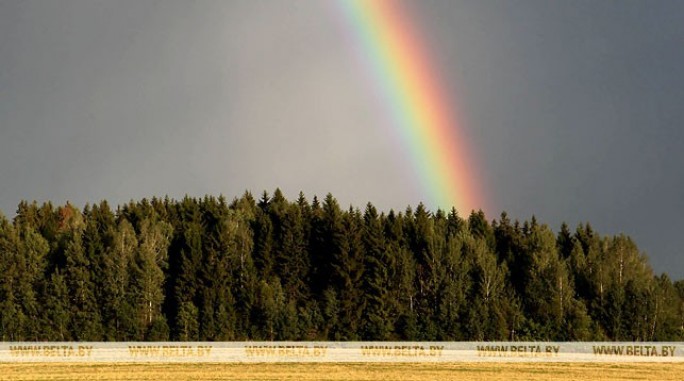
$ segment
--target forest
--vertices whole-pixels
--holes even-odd
[[[256,199],[249,192],[229,202],[223,197],[151,198],[112,207],[105,201],[79,208],[69,204],[55,207],[51,203],[21,202],[13,219],[0,215],[0,336],[3,341],[168,341],[317,340],[427,340],[684,341],[684,281],[653,273],[647,259],[630,237],[602,236],[586,222],[572,229],[563,223],[557,233],[534,217],[520,223],[503,214],[489,221],[481,210],[462,217],[455,209],[430,211],[422,204],[399,211],[380,212],[369,202],[363,210],[354,207],[342,208],[331,194],[310,201],[302,194],[291,202],[279,190]]]

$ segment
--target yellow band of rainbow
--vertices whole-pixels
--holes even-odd
[[[435,69],[415,27],[397,1],[387,0],[339,0],[340,7],[353,31],[355,41],[361,44],[363,59],[391,111],[393,127],[401,137],[414,165],[428,203],[442,209],[455,208],[464,214],[485,207],[475,171],[475,163],[466,149],[467,145],[460,133],[461,127],[457,122],[455,104],[440,86],[439,75]]]

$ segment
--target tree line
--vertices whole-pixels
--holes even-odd
[[[363,211],[356,208],[342,209],[332,195],[309,202],[301,193],[296,201],[288,201],[278,189],[271,195],[264,193],[258,201],[248,192],[230,202],[222,197],[142,200],[111,208],[106,201],[82,208],[22,202],[12,220],[0,215],[0,336],[3,341],[116,341],[311,340],[575,340],[680,341],[684,339],[684,281],[672,282],[666,274],[654,275],[646,258],[628,236],[602,236],[586,223],[572,231],[564,223],[557,234],[533,217],[528,222],[511,221],[505,213],[489,222],[481,210],[462,218],[456,210],[431,212],[422,205],[399,212],[380,213],[370,202]]]

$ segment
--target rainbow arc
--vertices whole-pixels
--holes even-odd
[[[339,0],[340,7],[354,36],[354,41],[360,44],[364,62],[390,111],[393,128],[400,136],[405,151],[409,154],[425,196],[430,204],[445,209],[455,207],[460,213],[468,213],[473,209],[485,208],[475,169],[476,164],[468,150],[455,110],[456,105],[440,85],[440,76],[432,62],[419,31],[398,2],[389,0]]]

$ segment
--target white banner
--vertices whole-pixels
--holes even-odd
[[[0,346],[0,363],[21,362],[139,363],[144,362],[173,363],[190,362],[229,363],[282,362],[364,363],[375,362],[684,362],[684,343],[680,342],[2,342]]]

